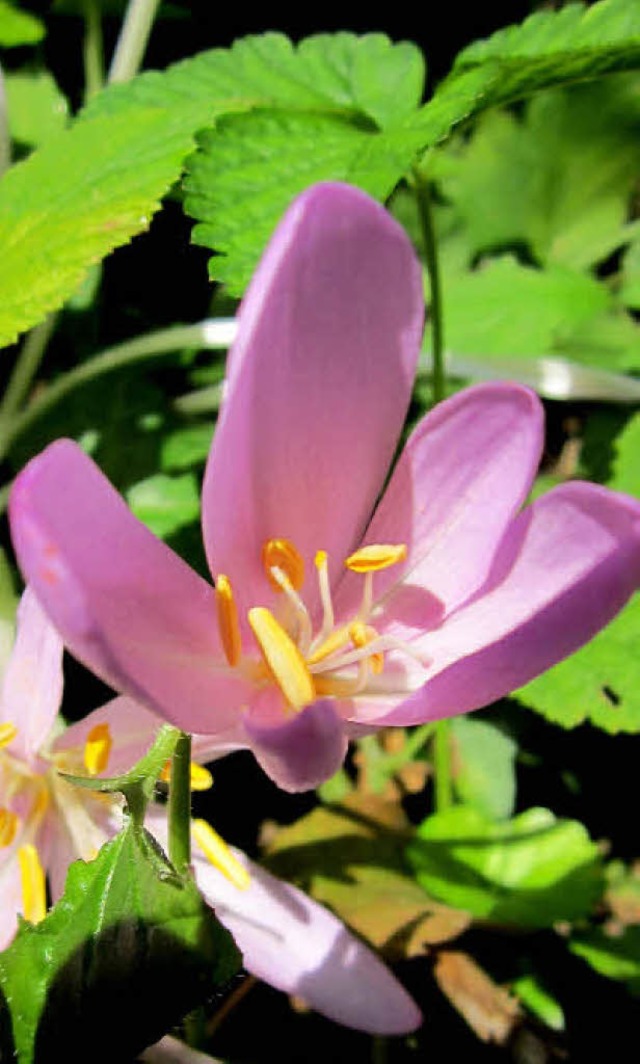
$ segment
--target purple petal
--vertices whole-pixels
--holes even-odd
[[[496,557],[489,581],[472,601],[444,622],[440,629],[428,633],[411,645],[431,663],[431,675],[420,691],[375,721],[379,724],[409,724],[471,710],[487,704],[519,687],[587,642],[616,615],[640,583],[640,505],[635,500],[594,485],[576,482],[558,487],[536,501],[516,518]]]
[[[485,580],[503,534],[527,496],[538,465],[542,444],[543,410],[536,396],[525,388],[509,384],[487,384],[468,388],[434,408],[417,426],[404,449],[383,498],[364,537],[364,542],[407,543],[407,562],[375,575],[375,598],[394,618],[396,627],[402,622],[408,629],[431,627],[461,603],[466,601]],[[340,617],[355,613],[361,592],[358,580],[348,573],[338,591],[336,609]],[[377,615],[375,624],[383,630],[386,622]]]
[[[357,189],[338,184],[315,185],[295,201],[274,234],[241,307],[238,338],[230,355],[227,392],[206,472],[203,496],[203,532],[211,569],[231,576],[244,607],[268,600],[271,594],[260,560],[264,541],[284,537],[294,542],[311,571],[316,550],[327,550],[336,573],[366,526],[383,483],[406,414],[419,347],[423,312],[421,270],[405,233],[381,206]]]
[[[246,684],[232,676],[223,659],[216,621],[214,590],[133,516],[124,501],[94,464],[71,440],[53,443],[18,476],[11,495],[10,516],[13,540],[23,573],[70,650],[114,688],[155,709],[163,717],[190,731],[213,732],[230,726],[247,694]]]
[[[264,771],[284,790],[298,792],[312,789],[332,776],[342,764],[348,746],[342,720],[335,710],[335,703],[328,699],[320,699],[287,718],[281,713],[274,719],[267,719],[267,714],[256,711],[256,700],[244,718],[244,726],[254,754]],[[272,697],[270,692],[265,692],[260,709],[264,708],[265,701]]]
[[[314,1009],[339,1023],[375,1034],[404,1034],[418,1027],[422,1018],[413,1000],[377,956],[350,933],[339,919],[295,887],[281,881],[251,862],[239,851],[234,850],[235,857],[250,870],[251,882],[247,890],[238,890],[196,852],[193,857],[196,880],[205,898],[234,937],[243,955],[245,966],[252,974],[283,991],[300,995]]]
[[[5,671],[0,719],[15,724],[18,734],[10,745],[10,753],[28,763],[35,763],[38,752],[50,732],[61,704],[63,683],[62,663],[63,645],[59,635],[43,611],[32,589],[26,588],[18,607],[15,643]]]
[[[92,712],[81,721],[68,727],[53,744],[52,750],[54,754],[67,750],[83,750],[89,734],[98,724],[108,724],[113,744],[111,750],[108,763],[103,775],[112,776],[127,772],[151,747],[163,722],[161,718],[140,704],[126,697],[120,697],[111,700],[103,706]]]

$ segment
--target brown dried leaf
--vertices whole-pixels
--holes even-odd
[[[522,1012],[516,1000],[502,987],[495,983],[479,965],[468,955],[460,951],[443,950],[439,952],[434,967],[434,976],[441,990],[481,1040],[505,1046],[522,1019]]]

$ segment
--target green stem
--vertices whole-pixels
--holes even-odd
[[[129,81],[139,70],[160,0],[130,0],[114,53],[108,77],[109,83]]]
[[[30,385],[33,374],[26,379],[25,370],[20,370],[20,379],[25,378],[21,386],[13,384],[13,375],[0,408],[0,460],[4,457],[15,440],[27,430],[43,415],[76,388],[102,375],[136,362],[189,347],[224,348],[227,342],[223,338],[219,341],[210,335],[207,322],[184,326],[177,326],[149,333],[105,350],[46,386],[22,413],[15,413],[25,394],[24,384]],[[47,323],[43,323],[30,333],[25,342],[25,347],[36,342],[35,338]],[[18,374],[22,352],[13,374]],[[39,361],[33,367],[30,360],[26,367],[36,369]],[[14,393],[18,394],[18,405],[14,400]],[[54,316],[46,322],[55,321]],[[48,337],[43,337],[45,345]]]
[[[0,459],[6,454],[9,442],[13,437],[13,428],[18,419],[16,414],[28,394],[43,357],[57,320],[57,315],[50,315],[27,335],[15,363],[6,389],[0,404]]]
[[[2,68],[0,66],[0,176],[11,166],[11,140],[9,128],[9,120],[5,78]]]
[[[434,403],[438,403],[444,398],[445,394],[444,337],[441,281],[436,239],[428,183],[416,166],[413,172],[413,182],[422,234],[427,268],[430,286],[430,315],[432,346],[432,387]]]
[[[169,836],[168,841],[168,851],[169,859],[180,874],[185,874],[190,866],[191,858],[190,833],[191,813],[190,765],[191,755],[191,736],[181,732],[171,760],[171,766],[168,807]]]
[[[83,57],[85,88],[85,102],[102,88],[104,83],[104,52],[101,14],[99,0],[83,0],[85,31],[83,46]]]
[[[447,718],[438,722],[435,734],[433,747],[434,755],[435,791],[435,811],[439,812],[453,806],[453,784],[451,758],[451,737],[450,722]]]

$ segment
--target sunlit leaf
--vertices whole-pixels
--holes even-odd
[[[406,851],[417,880],[428,893],[455,907],[467,910],[475,916],[493,922],[543,928],[562,920],[572,921],[589,913],[602,890],[602,870],[597,848],[582,825],[575,821],[557,820],[547,809],[533,808],[507,822],[493,823],[471,807],[457,806],[433,815],[423,822]]]
[[[5,0],[0,0],[0,47],[8,48],[19,46],[37,44],[45,35],[45,28],[42,21],[30,13],[19,9]]]
[[[517,750],[517,742],[489,720],[476,716],[464,715],[451,720],[451,738],[453,746],[452,763],[455,789],[461,801],[472,806],[491,819],[507,818],[513,813],[516,792],[515,761]]]

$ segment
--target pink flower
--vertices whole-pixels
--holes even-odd
[[[62,642],[28,588],[19,606],[16,641],[5,672],[0,711],[0,950],[8,945],[16,932],[18,912],[34,923],[46,916],[46,874],[54,902],[62,895],[69,863],[79,858],[88,861],[122,827],[120,798],[83,789],[63,780],[58,770],[79,774],[117,774],[129,768],[151,744],[160,723],[152,713],[127,698],[117,698],[66,730],[55,723],[62,695]],[[416,1028],[422,1019],[412,999],[382,962],[344,927],[340,920],[296,888],[273,877],[238,851],[231,851],[203,821],[193,824],[193,864],[196,881],[203,895],[236,940],[248,970],[279,989],[303,996],[312,1007],[338,1022],[373,1033],[400,1034]],[[167,839],[166,813],[157,807],[149,815],[148,826],[162,843]]]
[[[413,431],[385,489],[385,483],[407,412],[422,328],[422,282],[420,266],[402,229],[372,199],[345,185],[315,185],[294,202],[272,239],[241,308],[238,338],[230,355],[225,400],[203,486],[203,531],[216,591],[140,524],[92,462],[71,441],[57,441],[29,464],[15,483],[10,506],[13,538],[23,571],[71,650],[109,683],[183,728],[211,736],[210,751],[249,746],[269,774],[289,791],[310,788],[333,773],[343,759],[349,735],[391,724],[411,725],[478,708],[512,691],[589,640],[624,605],[640,578],[640,505],[627,497],[578,481],[558,487],[521,511],[537,469],[542,443],[542,407],[533,393],[517,385],[489,384],[473,387],[434,408]]]

